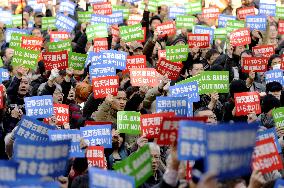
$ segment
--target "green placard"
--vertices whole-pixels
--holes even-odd
[[[272,111],[272,114],[276,127],[283,127],[284,125],[284,107],[279,107],[281,108],[277,108]]]
[[[201,13],[202,11],[202,5],[201,1],[198,1],[194,2],[189,2],[185,4],[187,14],[193,15],[194,14]]]
[[[157,13],[157,10],[159,3],[157,0],[151,0],[150,2],[149,0],[148,8],[149,12],[155,13],[156,11]],[[144,2],[142,2],[139,7],[140,10],[144,11],[145,7],[145,6]]]
[[[201,76],[199,82],[198,88],[200,88],[199,94],[207,94],[215,92],[220,93],[228,93],[229,91],[229,72],[227,71],[205,71],[200,74]]]
[[[95,38],[103,38],[108,37],[107,24],[105,23],[95,23],[93,24],[88,26],[86,30],[86,32],[88,40],[89,41],[93,40]]]
[[[66,50],[69,52],[73,51],[72,50],[71,45],[71,39],[69,39],[65,40],[56,42],[50,42],[46,45],[48,45],[48,51],[50,52],[54,52]]]
[[[22,26],[22,14],[18,14],[16,15],[12,15],[12,24],[8,24],[7,23],[6,28],[10,28]]]
[[[225,40],[227,37],[227,29],[225,28],[216,28],[214,31],[214,40],[218,39],[223,40]]]
[[[195,24],[195,19],[197,19],[193,16],[179,15],[177,15],[176,18],[176,28],[181,28],[179,29],[183,28],[192,29],[192,28]]]
[[[38,59],[40,52],[40,51],[27,50],[25,49],[19,48],[15,48],[14,53],[12,60],[12,66],[22,66],[26,68],[28,68],[35,69],[37,66]]]
[[[186,61],[187,59],[189,50],[188,45],[178,45],[174,46],[166,46],[166,59],[172,62]]]
[[[173,6],[174,6],[175,1],[174,3],[175,0],[166,0],[168,1],[162,0],[158,0],[157,3],[158,1],[158,6],[167,5],[168,7]]]
[[[143,40],[144,38],[144,34],[142,29],[142,25],[140,24],[141,23],[137,24],[129,26],[120,26],[120,35],[121,39],[125,42],[130,42],[139,40]]]
[[[124,133],[128,134],[137,135],[141,134],[140,123],[140,114],[139,112],[131,111],[121,111],[117,112],[117,126],[120,133]]]
[[[137,151],[122,161],[114,164],[113,168],[117,171],[121,172],[121,173],[129,175],[135,177],[135,183],[136,187],[138,187],[144,183],[148,178],[152,176],[153,173],[152,168],[152,157],[150,153],[149,145],[145,145]]]
[[[18,48],[22,47],[21,46],[21,40],[22,42],[21,37],[24,36],[29,36],[25,34],[16,33],[12,33],[11,36],[11,41],[10,39],[9,47],[13,49]]]
[[[129,8],[123,6],[117,5],[112,5],[112,10],[115,11],[121,11],[119,10],[123,11],[123,15],[124,19],[128,19],[130,12]]]
[[[56,29],[55,23],[56,19],[55,17],[43,17],[42,20],[42,30],[47,30],[48,28],[51,29]]]
[[[79,23],[81,23],[90,22],[91,18],[92,12],[85,11],[87,12],[78,11],[78,19]]]
[[[68,55],[68,67],[73,68],[75,70],[83,70],[84,68],[85,63],[87,58],[87,54],[82,54],[73,52],[69,52]]]
[[[0,67],[3,67],[3,62],[1,57],[0,60]]]
[[[226,26],[227,32],[229,33],[237,29],[241,28],[245,28],[245,23],[244,21],[236,20],[228,20]]]
[[[276,17],[281,18],[283,19],[284,17],[284,7],[282,6],[276,6]]]

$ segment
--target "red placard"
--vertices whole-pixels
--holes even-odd
[[[119,84],[119,77],[117,76],[107,76],[103,77],[93,78],[92,83],[93,88],[94,98],[105,98],[108,94],[117,95]]]
[[[100,52],[102,50],[108,50],[108,43],[107,38],[96,38],[92,41],[94,42],[93,49],[94,52]]]
[[[101,3],[97,3],[93,4],[93,13],[95,14],[108,15],[112,14],[112,7],[110,2],[103,2]]]
[[[130,70],[130,79],[132,86],[144,86],[146,85],[154,87],[158,85],[157,74],[156,70],[153,68],[133,68],[131,69]]]
[[[284,20],[279,20],[278,25],[278,34],[282,34],[280,35],[284,34]]]
[[[129,73],[129,70],[132,68],[146,68],[146,56],[144,55],[136,55],[132,56],[127,56],[126,67],[126,69],[121,72],[125,73]]]
[[[176,34],[176,29],[175,25],[173,21],[168,21],[166,22],[165,22],[161,24],[157,25],[156,30],[157,28],[157,32],[160,34],[157,36],[162,37],[167,36],[165,35],[171,36]]]
[[[93,167],[106,168],[107,167],[106,163],[104,159],[104,147],[102,146],[88,146],[86,150],[86,156],[88,160],[88,165],[89,167]]]
[[[234,97],[235,101],[235,106],[236,110],[235,114],[236,116],[247,115],[250,113],[248,112],[254,112],[257,114],[261,114],[260,97],[258,92],[243,92],[241,93],[235,93]]]
[[[141,16],[143,15],[137,14],[130,14],[127,22],[127,25],[134,25],[140,23],[143,17]]]
[[[218,7],[211,7],[207,8],[203,8],[202,11],[202,17],[206,19],[218,19],[218,17],[220,13],[220,11]]]
[[[37,0],[37,4],[44,3],[46,3],[50,0]]]
[[[175,116],[175,113],[173,112],[164,112],[166,113],[161,113],[149,114],[141,115],[140,119],[140,123],[141,129],[143,133],[144,137],[145,135],[147,139],[158,138],[159,136],[160,129],[162,121],[164,117],[170,117]]]
[[[193,47],[204,48],[208,48],[210,45],[210,35],[208,34],[195,34],[189,33],[188,36],[188,42],[189,48],[195,48]]]
[[[4,86],[2,85],[0,85],[0,108],[1,110],[4,106],[4,88],[3,90]]]
[[[64,70],[68,68],[68,51],[64,50],[65,51],[53,52],[42,52],[42,56],[44,63],[46,71],[47,70],[51,70],[55,68],[59,69],[60,70]]]
[[[21,48],[28,49],[28,50],[41,51],[42,43],[43,43],[43,39],[42,37],[28,36],[22,36]]]
[[[9,0],[9,3],[12,4],[20,4],[21,2],[21,0]]]
[[[230,44],[233,46],[241,46],[246,45],[251,43],[251,41],[250,30],[247,28],[243,28],[241,29],[236,30],[232,32],[231,31],[230,38]]]
[[[58,122],[58,125],[63,125],[65,123],[69,123],[69,105],[61,104],[54,104],[54,113]],[[45,118],[44,121],[46,123],[48,123],[49,122],[51,118]]]
[[[266,72],[267,70],[267,68],[268,58],[264,57],[243,57],[242,73],[243,72],[247,73],[252,72]]]
[[[117,25],[113,25],[110,27],[111,31],[112,37],[114,41],[118,41],[119,36],[120,32],[119,31],[119,27]]]
[[[281,158],[278,152],[273,138],[266,138],[268,139],[261,140],[256,142],[256,145],[254,149],[252,166],[253,168],[253,170],[257,170],[264,174],[271,172],[275,170],[279,170],[283,169],[283,166]]]
[[[162,125],[160,129],[160,133],[157,142],[158,145],[164,146],[174,144],[177,140],[178,133],[178,129],[179,121],[183,120],[198,121],[202,122],[206,122],[207,118],[205,117],[164,117],[162,121]]]
[[[180,71],[182,70],[183,66],[183,64],[179,62],[173,62],[169,61],[164,58],[162,58],[158,60],[156,68],[157,72],[164,76],[166,73],[169,79],[174,80],[178,79]]]
[[[251,15],[255,15],[255,7],[243,7],[245,8],[241,8],[237,10],[237,15],[238,19],[241,19],[242,20],[246,18],[246,16]]]
[[[255,54],[260,55],[264,57],[270,58],[269,57],[274,54],[275,54],[275,46],[273,45],[261,45],[253,47],[252,46],[252,50]]]
[[[142,43],[145,42],[146,38],[146,27],[142,27],[143,31],[142,29],[144,36],[144,37],[142,40],[138,40],[136,41]]]
[[[68,32],[62,31],[51,31],[50,34],[50,42],[65,40],[70,38],[70,34]]]
[[[101,125],[112,125],[112,122],[103,122],[89,121],[85,121],[85,126]]]
[[[166,58],[166,50],[158,50],[158,59],[165,58]]]

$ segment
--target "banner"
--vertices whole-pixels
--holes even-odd
[[[196,102],[200,101],[200,97],[198,93],[198,85],[197,81],[193,81],[195,82],[190,82],[182,84],[179,84],[174,86],[170,86],[169,88],[169,92],[170,92],[169,96],[182,97],[186,96],[190,102]]]
[[[0,174],[1,172],[0,180],[1,184],[5,182],[17,181],[16,180],[16,174],[18,166],[18,163],[11,160],[0,160]]]
[[[218,21],[218,28],[225,28],[227,25],[227,21],[230,20],[236,20],[236,17],[231,15],[219,14]]]
[[[90,22],[91,21],[92,13],[93,12],[87,11],[77,11],[78,17],[78,21],[79,23],[83,23]]]
[[[247,17],[245,16],[254,15],[256,14],[255,11],[255,7],[253,6],[249,7],[246,7],[237,9],[237,17],[241,20],[243,20]]]
[[[254,54],[264,56],[262,57],[270,58],[271,55],[275,54],[275,49],[274,45],[260,45],[252,47],[252,50]]]
[[[243,72],[247,73],[252,72],[265,72],[267,71],[267,67],[268,59],[265,57],[243,57],[242,73]]]
[[[179,74],[183,67],[183,64],[179,62],[172,62],[163,58],[162,58],[158,60],[156,67],[157,72],[161,74],[162,75],[167,75],[168,78],[172,80],[176,80],[178,79],[180,75]]]
[[[18,126],[15,132],[15,138],[31,140],[32,141],[48,141],[48,130],[52,129],[50,130],[56,129],[56,127],[43,123],[42,122],[27,116],[23,115],[21,120],[17,123]]]
[[[220,13],[220,11],[218,7],[209,7],[207,8],[203,8],[202,11],[202,17],[205,19],[217,19]]]
[[[50,142],[51,141],[58,141],[71,140],[71,142],[69,150],[69,157],[85,157],[85,151],[80,148],[81,133],[80,130],[74,129],[66,130],[62,129],[60,130],[48,130],[48,134]]]
[[[123,187],[128,188],[135,188],[135,181],[134,177],[122,174],[114,171],[108,170],[104,170],[97,168],[90,168],[88,171],[89,175],[88,176],[90,180],[89,183],[89,187],[96,188],[111,188],[109,187],[116,188],[120,188],[123,184]]]
[[[68,32],[71,33],[75,27],[77,23],[76,21],[69,17],[64,15],[65,14],[58,13],[57,12],[56,17],[55,25],[58,30],[63,30]]]
[[[246,27],[250,29],[251,31],[255,30],[266,31],[266,23],[267,17],[264,15],[259,15],[255,16],[246,16]]]
[[[198,25],[194,26],[193,33],[194,34],[209,34],[210,36],[210,41],[211,45],[213,43],[214,33],[214,29],[211,29],[213,28]]]
[[[217,174],[217,178],[222,180],[240,176],[247,175],[251,172],[251,162],[253,150],[255,143],[256,133],[258,128],[258,124],[240,124],[240,123],[233,126],[229,124],[220,125],[216,126],[206,126],[206,135],[205,139],[207,142],[206,146],[205,167],[205,172],[213,172]]]
[[[156,111],[157,113],[162,112],[175,112],[176,116],[185,116],[186,118],[188,111],[188,97],[168,97],[158,96],[160,97],[156,97]]]
[[[129,26],[121,26],[119,27],[120,35],[121,39],[125,42],[130,42],[139,40],[143,40],[144,39],[144,35],[141,24],[139,24],[141,23]]]
[[[133,55],[131,56],[127,56],[126,67],[126,69],[122,72],[128,72],[129,74],[129,70],[133,68],[146,68],[146,56],[144,55]]]
[[[275,124],[276,127],[283,127],[284,125],[284,107],[280,107],[280,108],[273,109],[272,114]]]
[[[276,4],[260,3],[259,6],[259,14],[269,16],[273,16],[273,18],[276,14]]]
[[[282,152],[282,148],[278,140],[278,137],[275,127],[265,130],[256,132],[258,133],[257,134],[256,141],[260,141],[268,138],[271,138],[275,141],[273,142],[277,145],[276,146],[279,154],[280,153]]]
[[[189,33],[188,36],[188,42],[189,48],[197,48],[195,47],[202,48],[208,48],[210,45],[210,35],[208,34],[195,34]]]
[[[110,65],[115,67],[116,69],[123,70],[127,67],[126,66],[127,53],[122,51],[110,50],[103,50],[105,51],[101,51],[102,55],[102,64],[106,65]]]
[[[57,125],[64,125],[65,123],[69,123],[69,105],[63,104],[58,104],[54,103],[53,105],[54,113],[55,116],[57,121]],[[45,117],[44,122],[48,124],[48,122],[49,122],[51,118],[46,118]]]
[[[65,49],[64,51],[46,52],[42,52],[42,56],[44,63],[45,69],[47,70],[51,70],[57,68],[59,70],[66,70],[64,69],[68,68],[68,53]]]
[[[50,34],[50,42],[58,42],[63,40],[70,39],[71,36],[69,35],[71,34],[65,31],[51,31]]]
[[[50,52],[57,52],[67,50],[69,52],[73,51],[72,50],[71,43],[71,39],[67,39],[69,40],[65,40],[56,42],[51,42],[47,43],[49,53]]]
[[[75,70],[83,70],[84,68],[85,63],[87,58],[87,54],[83,54],[72,52],[70,51],[68,54],[68,66],[69,68],[73,68]]]
[[[103,2],[101,3],[97,3],[93,4],[93,13],[96,14],[108,15],[112,14],[112,7],[111,2]]]
[[[34,142],[26,140],[19,140],[14,143],[13,158],[15,161],[19,162],[19,166],[17,172],[17,178],[29,178],[44,177],[49,176],[54,178],[65,174],[66,168],[67,163],[69,155],[70,140],[60,141],[54,142],[44,141],[38,142]]]
[[[273,138],[269,138],[259,141],[256,142],[256,145],[254,149],[253,160],[252,162],[253,170],[257,170],[264,174],[271,172],[275,170],[279,170],[283,169],[283,165],[282,163],[281,156],[279,155],[275,144]]]
[[[157,138],[159,137],[160,129],[161,125],[162,127],[162,121],[164,117],[171,117],[175,116],[175,113],[173,112],[165,112],[167,113],[163,113],[145,114],[141,115],[140,120],[141,120],[140,124],[142,133],[144,137],[145,135],[147,139]]]
[[[29,36],[21,33],[12,33],[11,35],[11,39],[9,43],[9,48],[16,49],[16,48],[20,48],[22,43],[22,36]]]
[[[14,66],[22,66],[26,68],[35,69],[36,69],[37,65],[38,57],[40,53],[39,51],[26,50],[26,49],[19,48],[15,48],[14,51],[14,52],[11,65]]]
[[[54,111],[53,110],[53,97],[50,95],[44,95],[42,96],[25,97],[24,99],[25,105],[26,115],[31,117],[34,118],[46,118],[52,116]]]
[[[108,95],[110,94],[115,95],[117,94],[119,85],[119,80],[118,76],[104,76],[106,77],[93,78],[92,81],[94,97],[97,98],[104,98]]]
[[[93,51],[95,52],[99,52],[103,50],[108,50],[108,43],[107,38],[95,38],[93,41],[94,45],[93,43]]]
[[[178,45],[174,46],[166,46],[166,59],[172,62],[186,61],[188,57],[189,48],[188,45]]]
[[[81,135],[88,146],[94,146],[99,145],[104,147],[105,148],[112,148],[112,134],[111,125],[98,125],[94,126],[90,126],[82,127],[80,128],[81,134]]]
[[[89,168],[91,167],[106,168],[106,166],[104,154],[104,147],[102,146],[88,146],[86,150],[86,156],[88,160],[88,164]]]
[[[55,22],[56,22],[56,18],[54,17],[42,17],[42,30],[45,31],[49,29],[56,29]]]
[[[236,110],[235,115],[238,116],[247,115],[251,112],[255,112],[257,114],[261,114],[260,97],[258,92],[243,92],[241,93],[235,93],[234,97],[235,101],[235,106]]]
[[[135,177],[135,183],[136,187],[138,187],[144,183],[148,178],[152,176],[153,173],[152,168],[152,157],[150,153],[150,149],[148,144],[147,146],[147,144],[141,148],[137,151],[125,159],[118,163],[115,163],[113,167],[115,170],[121,173],[129,175]]]
[[[120,133],[124,133],[134,135],[139,135],[141,134],[140,121],[140,112],[130,111],[118,111],[117,114],[117,129]]]
[[[274,81],[278,82],[282,85],[284,84],[283,79],[283,71],[281,69],[277,69],[275,70],[271,70],[266,72],[265,75],[265,82],[266,84]]]
[[[158,85],[157,74],[158,74],[154,68],[133,68],[131,69],[130,70],[130,79],[132,86],[142,86],[146,85],[154,87]]]
[[[246,45],[251,43],[251,41],[250,30],[247,28],[242,28],[244,29],[239,29],[232,32],[231,31],[230,38],[230,44],[233,46],[241,46]]]
[[[176,29],[175,25],[173,21],[166,21],[168,22],[164,22],[156,26],[156,29],[158,33],[158,37],[161,38],[167,36],[172,36],[176,34]]]

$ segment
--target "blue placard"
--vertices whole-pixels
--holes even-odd
[[[102,64],[107,65],[115,66],[115,68],[121,70],[125,70],[126,68],[127,53],[125,52],[113,50],[103,50],[101,51],[102,55]]]
[[[28,0],[27,2],[30,7],[32,7],[34,12],[41,12],[41,14],[44,6],[46,6],[42,3],[37,3],[37,0]]]
[[[283,79],[283,70],[279,69],[275,69],[277,70],[271,70],[266,72],[265,75],[265,80],[266,84],[274,81],[278,82],[283,85],[284,84]]]
[[[178,159],[181,160],[196,160],[205,157],[205,131],[203,125],[203,124],[197,122],[191,121],[186,121],[182,120],[184,121],[179,121],[178,138],[178,144],[177,148],[178,154]]]
[[[1,68],[0,69],[0,83],[2,83],[4,81],[9,80],[9,73],[7,69]]]
[[[278,138],[275,127],[262,131],[260,131],[257,133],[257,137],[256,140],[258,141],[268,138],[273,138],[279,154],[280,152],[281,154],[282,150],[281,146],[278,140]]]
[[[102,23],[111,24],[110,19],[111,18],[107,15],[93,14],[92,14],[90,22],[92,23],[90,24],[98,23]]]
[[[228,19],[229,20],[236,20],[236,17],[231,15],[220,14],[218,18],[218,26],[219,28],[223,28],[226,27]]]
[[[71,140],[71,145],[69,151],[69,157],[84,157],[85,155],[85,154],[84,150],[80,149],[80,148],[81,131],[80,130],[72,129],[70,130],[48,130],[48,134],[50,142],[51,141],[56,141]]]
[[[31,118],[24,115],[21,120],[17,123],[18,126],[15,132],[15,138],[18,139],[25,139],[33,141],[46,141],[49,139],[48,134],[48,130],[52,129],[50,130],[56,129],[56,127],[43,123],[42,122]]]
[[[283,188],[284,186],[284,180],[282,179],[277,179],[277,180],[274,185],[274,188]]]
[[[259,14],[265,15],[268,16],[276,16],[276,4],[272,4],[260,3],[259,6]]]
[[[89,187],[92,188],[105,188],[116,187],[131,188],[135,188],[135,178],[131,176],[126,175],[115,171],[99,169],[99,168],[92,167],[88,169],[89,177]]]
[[[189,101],[188,104],[188,110],[187,117],[193,117],[194,116],[193,113],[193,103]]]
[[[64,13],[66,11],[68,14],[73,16],[74,14],[75,8],[76,6],[77,5],[69,1],[65,1],[60,3],[59,11],[62,13]]]
[[[15,162],[10,160],[0,160],[0,175],[1,173],[0,180],[0,186],[3,182],[7,182],[16,181],[16,172],[18,167],[18,163]]]
[[[0,16],[1,14],[0,18],[0,22],[1,22],[8,25],[8,24],[12,24],[12,13],[9,11],[0,11]]]
[[[175,112],[176,116],[187,116],[188,112],[188,97],[164,97],[160,96],[162,97],[156,97],[156,111],[157,113],[162,112]]]
[[[17,177],[20,178],[45,177],[48,176],[57,177],[65,174],[66,168],[66,164],[68,160],[69,154],[70,140],[61,141],[53,142],[47,141],[37,142],[19,139],[15,141],[13,151],[13,159],[18,162],[19,162],[19,166],[17,170]]]
[[[26,113],[26,115],[31,117],[34,118],[47,118],[52,116],[53,114],[53,99],[52,95],[43,95],[45,96],[40,96],[26,97],[24,98]]]
[[[95,146],[97,145],[104,146],[104,148],[112,148],[112,140],[111,125],[94,125],[96,126],[92,126],[82,127],[80,128],[81,132],[81,136],[83,137],[86,142],[87,145],[90,146]]]
[[[193,33],[196,34],[209,34],[210,36],[210,41],[211,45],[213,43],[214,35],[214,29],[212,28],[198,25],[196,26],[194,26],[194,28]]]
[[[193,81],[195,82],[189,82],[184,84],[180,84],[172,86],[169,87],[170,95],[170,96],[181,97],[187,96],[189,101],[192,102],[198,102],[200,99],[200,97],[198,93],[198,85],[197,81]]]
[[[125,2],[131,3],[132,4],[140,1],[142,0],[125,0]]]
[[[63,30],[68,32],[71,33],[75,27],[77,23],[76,21],[69,17],[64,15],[65,14],[57,13],[56,17],[55,26],[56,26],[58,30]]]
[[[100,65],[102,65],[102,53],[98,52],[88,52],[88,56],[86,60],[85,66],[86,68],[89,64],[93,66]]]
[[[247,175],[251,173],[251,161],[254,148],[256,140],[256,136],[258,127],[257,123],[248,124],[244,123],[233,124],[235,125],[227,124],[215,126],[206,126],[206,149],[205,164],[205,168],[207,172],[214,172],[220,180],[224,180],[229,178],[240,177],[240,176]]]
[[[266,22],[267,18],[266,15],[250,15],[246,16],[246,27],[250,29],[251,30],[255,30],[266,31]]]
[[[184,7],[170,7],[169,10],[169,18],[174,19],[175,19],[177,15],[185,15],[186,13],[186,8]]]
[[[27,30],[20,29],[14,28],[7,28],[5,32],[5,38],[7,43],[9,43],[11,39],[11,34],[14,33],[27,34],[27,36],[30,32]]]
[[[112,11],[112,13],[113,14],[109,15],[110,23],[111,25],[116,24],[122,24],[123,22],[123,11]]]
[[[38,179],[32,178],[28,178],[30,179],[22,179],[18,181],[10,182],[1,183],[1,188],[58,188],[60,187],[59,182],[55,181],[39,181]]]
[[[116,71],[115,67],[108,65],[98,65],[94,66],[90,66],[89,69],[89,74],[91,79],[94,78],[108,76],[114,76],[116,75]]]

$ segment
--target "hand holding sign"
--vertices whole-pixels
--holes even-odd
[[[262,187],[265,183],[265,180],[262,174],[260,174],[262,173],[256,170],[254,170],[250,178],[250,180],[248,188],[258,188]]]

